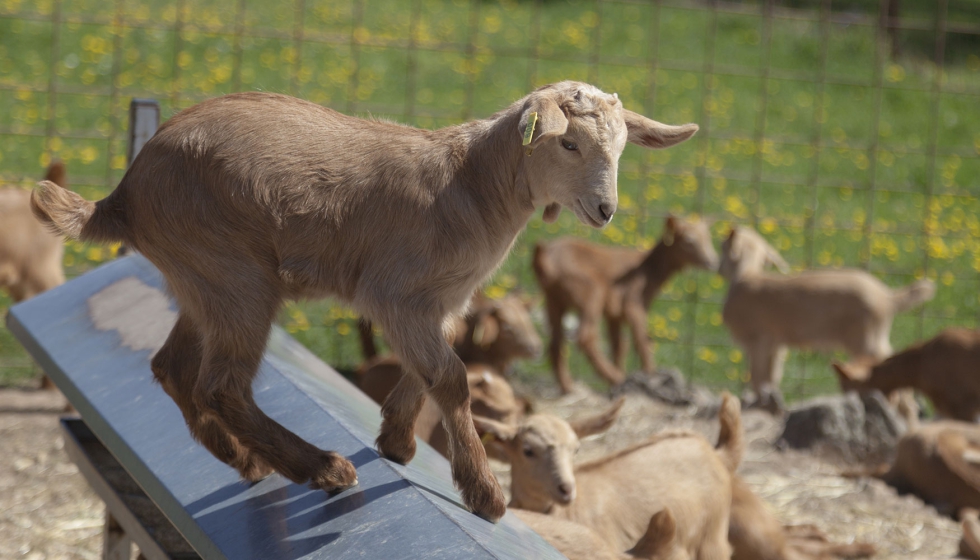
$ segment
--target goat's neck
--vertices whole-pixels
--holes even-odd
[[[512,472],[511,491],[512,496],[509,507],[549,514],[556,509],[554,501],[546,498],[536,498],[535,495],[541,491],[540,484],[520,476],[512,476],[517,473]]]
[[[535,208],[523,170],[525,156],[518,131],[520,105],[515,105],[484,120],[476,121],[448,129],[451,141],[458,146],[459,159],[454,175],[458,183],[466,185],[466,191],[480,212],[478,217],[500,234],[505,231],[514,237],[525,227]]]
[[[885,393],[907,387],[918,387],[922,366],[921,351],[917,349],[912,349],[890,357],[872,368],[870,375],[865,384],[870,387],[878,389]]]
[[[639,267],[645,279],[645,284],[643,290],[643,304],[648,307],[652,301],[660,292],[665,283],[675,274],[683,269],[686,263],[677,255],[674,246],[669,246],[660,241],[650,251]]]

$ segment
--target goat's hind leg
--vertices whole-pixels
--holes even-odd
[[[424,402],[424,389],[422,380],[417,375],[406,371],[395,387],[386,398],[381,409],[383,421],[379,435],[376,440],[376,446],[384,457],[401,464],[407,464],[415,456],[416,446],[414,428]]]
[[[263,479],[272,473],[272,469],[244,447],[215,421],[202,414],[193,400],[193,392],[201,365],[201,338],[188,316],[181,313],[164,344],[152,359],[151,368],[156,379],[164,390],[178,405],[193,437],[212,453],[216,458],[238,470],[243,478],[253,482]]]
[[[388,339],[406,366],[407,374],[417,378],[416,383],[427,385],[428,394],[439,407],[443,415],[443,424],[449,439],[449,454],[454,482],[461,492],[464,504],[481,517],[496,522],[506,512],[506,503],[498,482],[489,468],[485,450],[473,424],[465,366],[444,340],[437,321],[425,324],[401,322],[394,325],[384,325]],[[416,385],[405,386],[401,383],[386,401],[385,408],[404,411],[397,421],[406,422],[411,417],[409,425],[395,425],[396,416],[386,416],[378,442],[387,441],[385,430],[411,433],[420,399],[414,393]],[[412,401],[396,403],[393,398],[416,399]]]
[[[247,303],[236,300],[238,290],[226,287],[220,290],[211,290],[210,310],[212,314],[202,319],[205,323],[202,365],[193,396],[195,402],[206,417],[213,418],[253,454],[288,479],[330,492],[344,489],[357,484],[356,471],[350,461],[335,452],[318,449],[267,416],[255,403],[252,392],[252,382],[258,370],[274,315],[279,302],[271,298],[263,303],[254,291]]]

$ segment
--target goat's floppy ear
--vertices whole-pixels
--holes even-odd
[[[678,126],[667,125],[653,120],[628,110],[624,109],[623,113],[628,135],[627,140],[631,143],[653,149],[658,149],[670,147],[687,140],[695,134],[699,129],[698,125],[692,123]]]
[[[767,258],[767,262],[776,268],[781,273],[785,274],[790,272],[790,267],[786,261],[781,256],[770,244],[766,249]]]
[[[478,416],[473,416],[473,421],[477,432],[484,440],[493,439],[505,443],[512,442],[516,437],[518,429],[517,426],[509,425],[486,418]]]
[[[676,232],[678,223],[676,217],[672,215],[668,215],[665,224],[664,232],[662,238],[664,245],[671,246],[674,242]]]
[[[850,370],[849,366],[836,361],[832,362],[832,366],[842,384],[853,382],[855,380],[855,376]]]
[[[627,552],[632,556],[638,558],[652,558],[669,557],[664,555],[672,544],[676,535],[676,522],[669,508],[664,508],[651,517],[646,531],[634,548]]]
[[[498,320],[491,311],[479,318],[473,333],[473,342],[481,348],[485,349],[495,342],[499,335],[500,328]]]
[[[565,114],[559,106],[553,92],[546,90],[534,93],[528,100],[519,122],[519,130],[520,138],[527,143],[527,148],[533,148],[538,146],[542,140],[565,133],[568,126],[568,120]],[[531,126],[531,137],[527,138],[529,126]],[[536,119],[531,115],[536,113]]]
[[[542,220],[547,223],[551,223],[555,222],[558,218],[560,214],[562,208],[560,204],[556,202],[554,202],[547,205],[543,211]]]
[[[607,431],[614,424],[625,401],[625,397],[620,397],[609,409],[595,416],[569,422],[569,424],[578,437],[582,438]]]

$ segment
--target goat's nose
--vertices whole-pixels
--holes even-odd
[[[566,483],[560,483],[558,489],[560,494],[565,500],[570,501],[574,496],[575,489],[573,484]]]
[[[610,220],[611,222],[612,217],[616,210],[616,205],[609,203],[601,203],[598,209],[602,217],[607,224]]]

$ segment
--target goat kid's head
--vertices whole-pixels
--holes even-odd
[[[597,416],[570,422],[549,414],[534,414],[524,419],[520,424],[510,425],[474,416],[474,422],[478,431],[490,445],[496,446],[497,450],[494,454],[512,465],[512,492],[514,500],[523,508],[546,512],[555,504],[567,505],[576,498],[576,485],[574,473],[574,457],[580,446],[580,439],[609,429],[615,421],[625,400],[621,398],[608,409]]]
[[[589,84],[565,81],[540,88],[525,98],[518,130],[519,138],[525,138],[535,112],[537,117],[526,151],[532,157],[527,168],[527,178],[535,206],[546,204],[543,219],[549,222],[556,220],[563,205],[571,209],[582,223],[599,229],[610,222],[618,206],[617,184],[618,162],[627,141],[649,148],[666,148],[687,140],[699,129],[695,124],[676,126],[665,125],[623,108],[616,94],[607,94]]]
[[[524,415],[528,406],[527,401],[516,396],[512,387],[506,379],[490,367],[482,364],[467,364],[467,375],[473,414],[482,417],[507,424],[516,424]]]
[[[519,295],[510,294],[499,300],[489,302],[477,311],[476,323],[473,330],[473,342],[485,350],[494,347],[497,352],[515,358],[537,358],[542,352],[542,342],[531,317],[530,301]]]
[[[788,273],[790,269],[789,265],[781,256],[762,236],[752,229],[743,227],[734,227],[722,245],[721,258],[718,270],[719,274],[731,281],[739,278],[746,273],[752,274],[761,272],[768,266],[773,266],[783,273]]]
[[[713,244],[708,222],[704,220],[690,221],[679,219],[671,215],[667,218],[661,241],[666,245],[673,248],[675,253],[681,258],[684,264],[712,271],[717,270],[719,261],[718,256]]]

